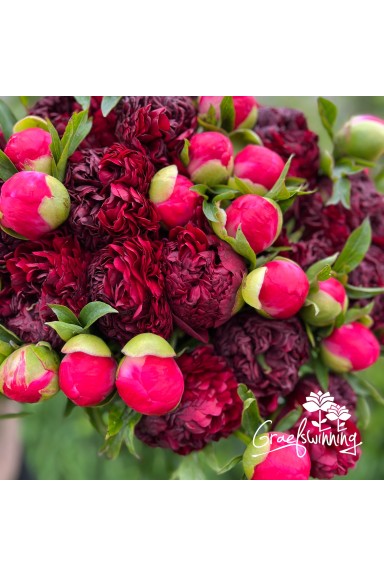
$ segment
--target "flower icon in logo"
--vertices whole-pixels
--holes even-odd
[[[308,401],[303,404],[304,409],[310,412],[314,412],[318,411],[319,413],[318,421],[311,421],[314,426],[319,428],[319,432],[322,430],[321,425],[327,421],[327,418],[322,418],[322,412],[328,412],[333,405],[334,396],[333,398],[329,392],[322,393],[320,390],[318,393],[311,392],[309,396],[305,398]]]
[[[339,433],[344,427],[344,422],[350,418],[351,416],[348,409],[344,406],[341,406],[337,404],[332,404],[327,413],[326,418],[331,421],[337,421],[337,429]],[[340,427],[340,421],[342,422]]]

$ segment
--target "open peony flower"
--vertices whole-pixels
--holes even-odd
[[[192,224],[188,224],[185,228],[177,227],[171,231],[164,247],[163,264],[167,297],[176,323],[189,334],[207,342],[207,329],[219,326],[228,320],[237,310],[242,301],[239,291],[243,278],[246,273],[246,266],[242,258],[232,250],[230,246],[212,234],[207,234]]]
[[[67,172],[66,184],[71,198],[71,213],[69,219],[69,224],[76,235],[87,248],[93,249],[102,247],[119,237],[132,237],[140,234],[156,239],[159,227],[158,215],[147,197],[148,186],[154,173],[153,164],[140,152],[117,144],[107,149],[90,149],[76,153],[69,164]]]
[[[11,313],[6,320],[7,327],[14,332],[25,342],[37,342],[41,340],[49,341],[56,347],[61,341],[55,332],[49,327],[44,324],[47,321],[56,319],[47,305],[53,303],[68,306],[76,315],[88,301],[86,289],[87,279],[88,254],[82,250],[76,238],[55,234],[39,241],[32,241],[20,243],[16,248],[13,254],[6,258],[6,266],[9,274],[10,286],[12,290]]]
[[[135,431],[138,438],[151,446],[157,446],[168,448],[182,455],[201,449],[208,443],[219,440],[228,436],[240,426],[242,409],[242,403],[237,393],[238,384],[233,373],[223,358],[214,353],[212,346],[200,346],[190,353],[185,353],[176,361],[184,376],[185,389],[179,406],[172,412],[161,417],[143,417],[137,426]]]
[[[108,315],[99,320],[99,327],[107,338],[116,340],[123,345],[132,337],[142,332],[151,332],[165,338],[169,338],[172,328],[172,321],[171,312],[165,296],[164,278],[160,268],[163,249],[163,244],[159,241],[152,242],[144,238],[138,236],[129,239],[117,240],[95,254],[89,268],[89,292],[91,300],[100,300],[114,307],[120,313],[116,315]]]
[[[301,111],[284,108],[280,108],[260,107],[258,111],[258,119],[254,130],[262,139],[264,146],[274,151],[286,161],[293,153],[294,155],[288,175],[305,178],[311,181],[316,179],[319,166],[319,157],[318,136],[308,129],[307,122],[305,117]]]
[[[141,150],[147,154],[158,170],[168,164],[177,163],[179,169],[182,168],[179,158],[185,139],[191,138],[197,126],[197,119],[196,110],[191,98],[184,96],[177,97],[161,96],[126,96],[120,103],[116,109],[117,119],[116,134],[118,141]]]
[[[213,339],[216,351],[225,358],[234,371],[238,381],[246,384],[254,393],[256,397],[269,397],[275,393],[286,395],[292,391],[298,380],[298,369],[309,359],[309,345],[305,331],[299,320],[295,317],[283,321],[266,319],[259,316],[256,312],[248,310],[235,316],[223,326],[215,331]]]

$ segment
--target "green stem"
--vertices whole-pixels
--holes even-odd
[[[236,430],[234,433],[234,436],[238,438],[240,440],[245,444],[248,445],[251,441],[252,439],[246,434],[240,430]]]

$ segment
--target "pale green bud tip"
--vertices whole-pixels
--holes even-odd
[[[171,165],[162,169],[156,173],[151,182],[149,193],[150,200],[156,204],[162,203],[169,199],[172,194],[176,181],[178,174],[178,170],[176,165]]]
[[[70,211],[70,198],[67,190],[63,184],[57,179],[47,174],[46,179],[46,183],[50,190],[52,195],[51,197],[45,196],[41,202],[38,211],[40,215],[50,226],[52,230],[56,229],[58,227],[68,218]]]
[[[166,340],[159,336],[151,333],[143,333],[134,337],[126,344],[122,350],[122,352],[125,356],[136,357],[141,357],[150,355],[160,357],[173,357],[177,354]]]
[[[247,447],[243,455],[243,466],[245,474],[248,479],[252,479],[254,472],[255,467],[263,462],[267,458],[270,447],[269,437],[268,433],[262,433],[261,435],[255,435],[252,441]]]
[[[16,123],[13,128],[13,133],[17,133],[30,128],[40,128],[48,132],[48,125],[46,121],[40,117],[31,115],[32,116],[27,116],[23,118]]]
[[[333,298],[328,294],[320,290],[309,292],[305,305],[301,311],[301,317],[309,324],[319,327],[330,325],[343,310],[341,305]]]
[[[352,364],[348,358],[335,355],[328,349],[326,343],[321,344],[321,356],[324,363],[328,367],[335,372],[340,373],[349,372],[353,370]]]
[[[228,165],[229,166],[224,166],[220,161],[216,159],[210,160],[205,163],[191,173],[191,177],[194,183],[199,184],[206,184],[209,186],[217,185],[226,183],[233,170],[233,159],[232,157]]]
[[[80,334],[70,339],[64,346],[61,351],[65,354],[68,354],[76,352],[82,352],[93,356],[104,357],[111,357],[112,355],[111,351],[102,339],[96,336],[88,334]]]
[[[260,293],[264,280],[267,269],[266,267],[261,267],[254,270],[247,275],[244,285],[242,289],[242,294],[244,301],[255,309],[260,310],[262,307],[259,297]]]

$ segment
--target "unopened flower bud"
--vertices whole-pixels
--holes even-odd
[[[70,197],[64,185],[54,177],[36,171],[23,171],[15,174],[4,183],[2,187],[0,201],[0,220],[1,226],[30,240],[36,240],[61,225],[68,217],[70,209]]]
[[[163,415],[175,409],[180,402],[184,389],[184,379],[182,373],[175,360],[175,352],[166,340],[154,334],[144,333],[133,337],[122,350],[125,356],[119,364],[116,381],[118,392],[123,401],[130,407],[140,413],[147,415]]]
[[[187,167],[190,176],[193,182],[210,185],[217,185],[226,183],[233,170],[233,147],[229,138],[218,132],[202,132],[194,135],[190,141],[189,154],[190,161]]]
[[[51,141],[51,135],[45,130],[37,127],[35,128],[30,128],[14,133],[7,142],[4,152],[13,163],[18,170],[29,170],[51,174],[52,154],[50,149]]]
[[[150,200],[155,204],[157,212],[162,222],[170,229],[179,226],[183,226],[188,223],[194,214],[196,206],[201,202],[202,198],[200,194],[191,190],[193,183],[186,177],[178,174],[177,166],[172,165],[161,169],[152,179],[149,191]]]
[[[282,258],[278,258],[273,261],[267,263],[263,266],[250,272],[246,278],[242,292],[244,300],[263,315],[270,318],[281,319],[289,318],[298,312],[304,304],[309,290],[309,282],[306,275],[299,265],[290,260]]]
[[[255,480],[308,480],[310,475],[311,461],[308,452],[302,443],[297,440],[293,435],[285,432],[269,432],[255,436],[253,440],[247,447],[243,456],[243,465],[245,473],[248,479]]]
[[[39,344],[30,344],[20,347],[9,355],[0,366],[0,392],[9,398],[18,402],[27,403],[36,403],[50,398],[59,391],[58,379],[59,357],[51,348],[43,343]]]
[[[234,176],[242,180],[256,193],[262,194],[271,189],[279,178],[284,168],[284,162],[278,154],[271,150],[263,146],[254,145],[250,144],[237,154],[234,161]]]
[[[338,317],[341,312],[346,312],[348,305],[348,298],[344,287],[337,279],[330,278],[326,280],[318,282],[318,287],[312,288],[308,295],[308,305],[304,307],[301,312],[302,318],[310,325],[321,327],[329,325]]]
[[[280,233],[282,225],[282,213],[277,203],[270,199],[251,194],[247,194],[236,198],[226,210],[226,220],[225,224],[227,232],[231,237],[236,237],[237,230],[241,225],[241,230],[246,238],[252,249],[257,253],[261,252],[272,245]]]
[[[79,334],[68,341],[61,350],[66,355],[60,364],[59,375],[60,387],[64,394],[75,404],[82,407],[97,405],[108,397],[114,389],[115,377],[117,365],[108,347],[101,338],[88,334]]]
[[[323,340],[321,346],[321,353],[324,363],[332,370],[336,372],[346,372],[364,370],[376,362],[380,353],[380,344],[372,332],[362,324],[357,322],[353,322],[342,326],[333,330],[332,334]]]
[[[334,153],[336,158],[352,156],[370,161],[376,161],[384,152],[384,120],[375,116],[367,115],[359,115],[351,118],[341,129],[335,136],[335,144]]]

